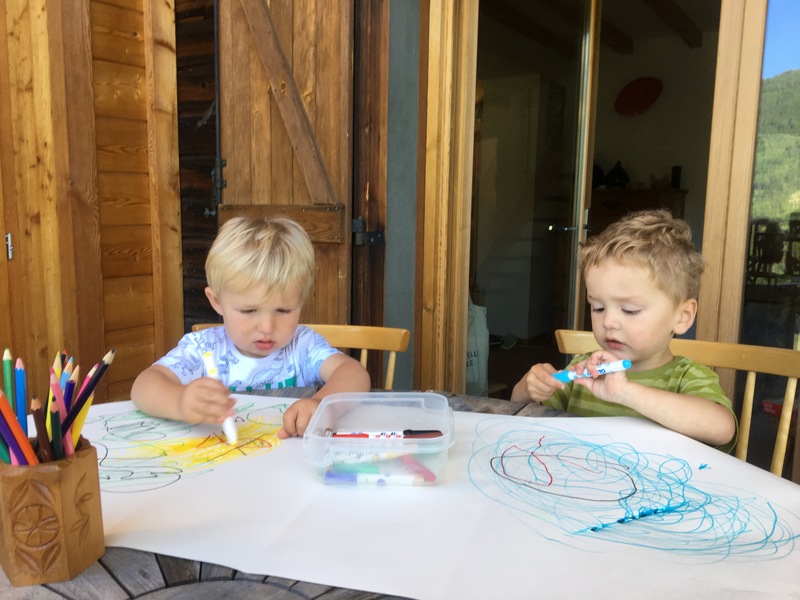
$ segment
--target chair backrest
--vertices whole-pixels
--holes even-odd
[[[686,339],[673,339],[669,347],[673,354],[687,357],[697,362],[713,368],[728,368],[747,373],[739,423],[739,434],[735,454],[740,460],[746,460],[748,448],[756,380],[756,375],[760,373],[786,377],[787,379],[770,470],[773,474],[782,475],[797,383],[800,372],[800,352],[796,350],[749,345]],[[556,330],[556,338],[559,350],[566,354],[580,354],[594,351],[599,347],[591,331]]]
[[[331,346],[339,349],[360,350],[360,362],[366,369],[369,350],[378,350],[388,352],[388,357],[383,386],[372,385],[388,390],[392,390],[395,371],[396,359],[396,353],[406,351],[410,340],[410,331],[402,328],[371,326],[331,324],[305,324],[324,337]],[[221,323],[200,323],[192,326],[192,331],[197,331],[209,327],[219,326]]]

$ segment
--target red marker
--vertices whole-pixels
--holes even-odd
[[[408,438],[413,439],[442,437],[443,433],[439,430],[416,430],[408,429],[401,431],[334,431],[327,428],[326,436],[337,438],[352,438],[375,439],[401,439]]]

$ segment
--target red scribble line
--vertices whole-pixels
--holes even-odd
[[[499,462],[500,462],[502,474],[508,478],[515,481],[524,481],[527,483],[545,487],[549,487],[553,485],[553,477],[546,465],[534,452],[524,450],[516,445],[512,445],[501,454]],[[508,473],[505,467],[505,463],[507,456],[512,450],[517,450],[520,454],[516,455],[515,458],[521,456],[533,457],[539,464],[547,475],[549,479],[544,483],[527,481],[513,476]],[[541,438],[539,444],[541,445]]]

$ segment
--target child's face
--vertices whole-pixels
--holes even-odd
[[[585,280],[594,336],[602,348],[624,359],[633,361],[632,371],[644,371],[662,366],[672,359],[669,344],[674,334],[684,334],[694,321],[697,305],[694,299],[684,301],[676,306],[668,295],[658,288],[648,269],[633,263],[621,263],[611,257],[586,270]]]
[[[243,292],[224,291],[217,296],[210,288],[206,288],[206,294],[214,310],[222,316],[227,333],[236,347],[243,355],[256,358],[265,357],[282,348],[290,342],[298,325],[303,301],[299,286],[295,285],[283,292],[277,291],[267,296],[267,289],[259,287]]]

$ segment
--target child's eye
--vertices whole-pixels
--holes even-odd
[[[622,309],[623,314],[634,316],[632,315],[637,315],[640,311],[639,309]]]
[[[593,307],[595,306],[591,307],[591,311],[595,313],[599,313],[603,312],[604,308],[605,307],[599,306],[601,307]]]

